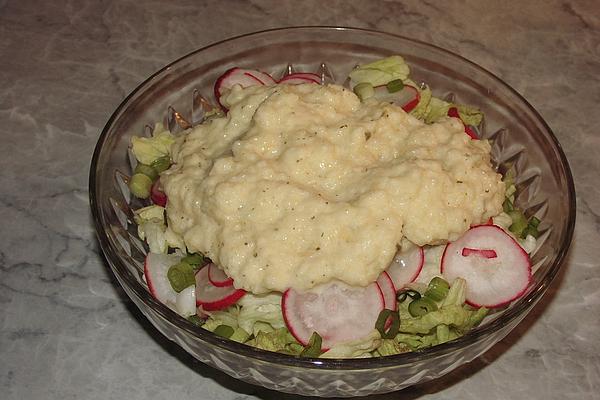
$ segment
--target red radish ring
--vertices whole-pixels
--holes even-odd
[[[211,284],[217,287],[227,287],[233,285],[233,279],[227,276],[224,271],[217,267],[215,264],[212,263],[207,266],[208,270],[208,278]]]
[[[381,290],[384,300],[384,308],[394,311],[397,309],[396,289],[392,280],[388,273],[385,271],[383,271],[378,278],[376,282]]]
[[[236,303],[245,293],[245,291],[241,289],[237,289],[233,286],[223,287],[214,286],[208,279],[208,267],[204,267],[197,272],[195,276],[196,284],[196,306],[202,306],[202,310],[211,311],[220,310]]]
[[[470,229],[458,240],[447,245],[442,256],[441,270],[445,278],[450,282],[462,277],[467,283],[466,296],[466,302],[472,306],[494,308],[504,306],[523,295],[527,289],[532,279],[531,264],[529,257],[523,249],[512,237],[499,227],[494,225],[480,225]]]
[[[374,329],[379,314],[384,308],[384,302],[383,295],[377,284],[373,283],[365,287],[352,287],[340,282],[335,282],[319,286],[303,293],[289,288],[284,294],[282,300],[282,307],[284,320],[291,333],[303,345],[307,344],[313,332],[317,332],[323,340],[322,345],[323,350],[329,349],[336,344],[364,338]]]
[[[151,189],[151,199],[153,203],[160,206],[165,207],[167,202],[167,197],[165,193],[163,191],[160,185],[160,179],[158,179],[152,184]]]
[[[473,129],[469,126],[465,124],[464,123],[460,117],[460,115],[457,108],[456,107],[452,107],[448,109],[447,115],[450,117],[456,118],[460,119],[463,124],[465,133],[472,139],[477,140],[479,139],[477,135]]]
[[[271,85],[276,84],[276,81],[268,74],[261,71],[239,68],[235,67],[228,70],[217,79],[215,83],[214,90],[215,97],[221,106],[225,109],[220,100],[225,91],[230,90],[235,85],[240,85],[245,88],[247,87],[259,85]]]
[[[321,79],[319,75],[312,73],[294,73],[287,75],[281,79],[280,79],[278,83],[298,84],[307,83],[312,83],[321,84]]]
[[[392,280],[392,281],[397,291],[403,288],[408,284],[416,280],[424,265],[424,250],[420,247],[416,247],[404,252],[399,252],[395,255],[393,260],[386,270]]]
[[[390,93],[385,85],[374,87],[375,93],[375,98],[381,101],[389,102],[399,106],[407,113],[413,110],[418,104],[420,100],[420,94],[417,88],[410,85],[404,85],[402,89],[396,92]]]

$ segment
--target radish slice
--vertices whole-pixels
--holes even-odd
[[[233,279],[227,276],[224,271],[217,267],[215,264],[212,263],[207,266],[208,270],[208,278],[210,282],[213,286],[220,287],[227,287],[233,285]]]
[[[160,185],[160,179],[157,179],[153,184],[151,187],[151,192],[150,196],[153,203],[160,206],[165,207],[167,202],[167,198],[166,194],[162,191],[162,189]]]
[[[452,107],[448,109],[447,115],[451,117],[460,119],[463,124],[465,133],[472,139],[477,140],[479,139],[473,129],[469,126],[465,124],[464,123],[460,117],[460,115],[457,108],[456,107]]]
[[[373,330],[379,314],[384,308],[384,301],[382,292],[377,284],[373,283],[365,287],[352,287],[341,282],[335,282],[316,287],[306,292],[300,292],[289,288],[284,294],[282,300],[282,309],[285,322],[292,335],[303,345],[307,344],[313,332],[317,332],[323,339],[322,348],[326,350],[339,343],[360,339],[366,336]]]
[[[233,286],[223,287],[214,286],[210,281],[208,277],[208,267],[204,267],[197,272],[195,276],[196,282],[196,305],[201,307],[207,311],[213,311],[222,309],[234,304],[245,294],[245,291],[241,289],[237,289]]]
[[[168,279],[167,274],[170,267],[176,264],[180,261],[181,257],[173,254],[164,254],[148,253],[145,259],[144,268],[144,272],[150,293],[158,300],[164,304],[172,307],[176,302],[177,292],[172,287]]]
[[[527,254],[517,242],[500,227],[493,225],[480,225],[470,229],[458,240],[447,245],[442,257],[441,268],[445,278],[450,282],[459,277],[465,279],[467,284],[466,299],[469,304],[478,307],[484,306],[490,308],[501,307],[520,297],[524,294],[532,279],[530,259]]]
[[[384,308],[389,309],[395,311],[397,307],[396,294],[396,289],[392,280],[388,273],[385,271],[383,271],[378,278],[376,282],[378,285],[382,293],[384,301]]]
[[[292,73],[280,79],[279,83],[297,84],[308,83],[314,83],[321,84],[321,79],[319,75],[312,73]]]
[[[246,87],[261,85],[272,85],[277,83],[269,74],[260,71],[245,69],[235,67],[228,70],[216,80],[214,88],[214,93],[217,100],[221,105],[220,99],[224,92],[230,90],[235,85],[240,85],[245,88]]]
[[[195,285],[191,285],[180,292],[176,296],[176,308],[178,313],[183,316],[186,317],[196,314],[197,310],[196,308],[195,291]]]
[[[423,267],[424,263],[424,253],[422,247],[416,247],[404,252],[399,252],[395,255],[394,259],[390,265],[386,270],[392,280],[395,287],[398,290],[402,289],[407,284],[412,282],[417,278]]]
[[[407,113],[413,110],[418,105],[420,98],[419,91],[414,87],[406,84],[402,89],[396,92],[390,93],[385,85],[381,86],[374,87],[375,92],[375,96],[378,100],[392,103],[401,107]]]

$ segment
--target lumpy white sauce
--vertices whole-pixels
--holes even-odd
[[[196,127],[178,139],[173,150],[174,166],[161,178],[168,197],[167,213],[170,228],[182,236],[189,250],[202,252],[223,268],[234,280],[237,287],[256,293],[285,290],[290,287],[301,290],[336,279],[355,286],[365,286],[376,279],[391,261],[403,237],[418,245],[437,244],[456,239],[473,224],[480,223],[501,212],[505,189],[501,177],[491,167],[489,142],[469,139],[458,119],[449,118],[428,126],[393,105],[372,100],[362,103],[351,91],[335,85],[304,84],[236,88],[225,98],[230,108],[227,115]]]

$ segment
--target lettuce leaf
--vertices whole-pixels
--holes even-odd
[[[442,324],[457,327],[465,326],[469,322],[470,312],[463,307],[458,305],[450,305],[428,313],[420,317],[402,320],[400,324],[400,332],[418,334],[428,334],[438,325]]]
[[[456,278],[452,283],[446,296],[441,303],[441,307],[449,306],[453,305],[457,306],[461,306],[465,303],[466,293],[466,281],[461,278]]]
[[[370,334],[363,338],[347,342],[337,344],[321,355],[322,358],[365,358],[372,357],[371,353],[381,345],[381,336],[377,330],[373,329]]]
[[[483,117],[483,112],[477,108],[472,106],[464,105],[455,105],[458,111],[459,115],[461,119],[465,125],[478,126],[481,124]]]
[[[255,327],[256,323],[260,322],[268,324],[274,329],[279,329],[285,326],[281,309],[281,294],[277,293],[271,293],[263,295],[256,295],[248,293],[242,297],[238,303],[240,310],[238,318],[238,323],[245,331],[256,334],[260,330],[264,330],[264,326]]]
[[[414,83],[412,83],[417,89],[419,91],[420,97],[419,103],[417,105],[410,113],[410,114],[419,119],[424,119],[429,112],[430,108],[430,104],[432,97],[432,93],[431,89],[427,86],[419,87],[421,86]]]
[[[425,122],[429,124],[436,122],[445,117],[446,117],[448,112],[452,105],[452,103],[447,102],[436,97],[432,97],[429,104],[427,113],[424,117]]]
[[[182,238],[170,229],[165,222],[165,208],[157,205],[151,205],[134,211],[134,220],[137,225],[139,239],[146,241],[150,249],[150,252],[157,253],[166,253],[169,248],[180,249],[185,250],[185,245]]]
[[[153,137],[143,137],[133,136],[131,139],[132,150],[137,160],[142,163],[148,165],[159,158],[166,156],[170,156],[171,150],[170,151],[171,146],[175,141],[175,137],[170,132],[165,129],[161,123],[156,123],[152,136]]]
[[[281,352],[288,354],[297,355],[302,351],[303,347],[300,343],[299,344],[286,328],[280,328],[269,332],[259,331],[253,339],[249,340],[246,344],[262,349],[270,351]]]
[[[139,239],[146,241],[150,249],[150,252],[159,254],[167,252],[168,246],[164,233],[166,229],[165,219],[164,221],[165,208],[157,205],[152,205],[136,210],[134,213],[134,220],[137,225]]]
[[[238,321],[239,308],[234,305],[224,310],[214,311],[203,311],[210,316],[209,317],[202,326],[203,328],[212,332],[220,325],[227,325],[237,330],[238,326],[237,319]]]
[[[379,347],[375,350],[374,355],[377,356],[385,356],[398,354],[411,351],[412,349],[410,346],[395,339],[383,339]]]
[[[409,67],[401,56],[395,55],[366,64],[361,65],[352,71],[349,74],[354,86],[359,83],[366,82],[370,83],[373,87],[384,85],[393,80],[400,79],[404,81],[408,76],[410,71]]]

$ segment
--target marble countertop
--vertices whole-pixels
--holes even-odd
[[[338,25],[378,29],[426,41],[463,55],[498,75],[528,99],[549,124],[564,147],[576,181],[578,209],[575,238],[564,268],[544,298],[515,331],[477,360],[436,381],[372,399],[598,399],[600,388],[600,172],[600,8],[596,0],[571,2],[551,0],[490,2],[473,0],[443,2],[411,1],[184,1],[163,2],[155,0],[97,1],[90,0],[45,2],[0,0],[0,191],[0,396],[4,399],[298,399],[243,383],[196,361],[161,336],[122,293],[100,255],[88,206],[88,173],[92,152],[100,131],[114,109],[131,90],[159,67],[193,50],[228,37],[262,29],[298,25]]]

